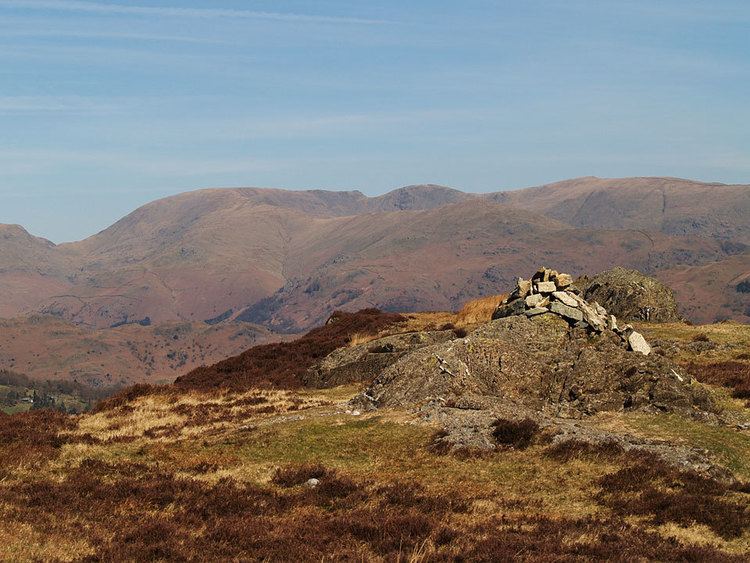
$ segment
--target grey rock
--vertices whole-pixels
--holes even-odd
[[[319,480],[315,478],[311,478],[306,481],[305,486],[309,488],[315,488],[320,485],[320,481]]]
[[[561,289],[567,288],[569,286],[573,283],[573,279],[571,275],[567,274],[558,274],[555,280],[557,287]]]
[[[526,310],[525,313],[527,317],[530,317],[550,312],[547,308],[543,307],[535,307]]]
[[[544,296],[540,294],[533,294],[526,297],[525,302],[526,306],[531,308],[536,307],[545,307],[549,303],[549,299]]]
[[[632,331],[628,337],[628,343],[631,350],[642,353],[644,355],[649,355],[651,352],[651,347],[642,335],[636,331]]]
[[[574,307],[571,307],[559,301],[555,301],[550,304],[549,310],[561,316],[574,321],[583,321],[583,313],[578,309]]]
[[[587,300],[597,300],[610,312],[625,321],[640,320],[652,322],[675,322],[680,320],[677,304],[673,291],[658,280],[634,270],[629,270],[617,267],[592,277],[585,285],[585,296]]]
[[[554,282],[546,281],[540,281],[542,282],[537,282],[536,286],[536,290],[541,293],[551,293],[556,292],[557,288]]]
[[[521,314],[525,311],[525,301],[522,299],[517,299],[506,304],[499,306],[492,315],[493,320]]]
[[[563,291],[556,291],[551,294],[555,299],[571,307],[578,307],[578,302],[574,295],[567,293]]]
[[[530,280],[525,280],[522,278],[518,278],[517,282],[517,286],[515,292],[519,298],[524,298],[529,294],[531,290],[532,284]]]

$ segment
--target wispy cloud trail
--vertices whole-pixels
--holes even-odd
[[[294,22],[371,25],[394,23],[384,20],[350,17],[328,16],[293,13],[270,12],[234,9],[212,8],[188,8],[161,6],[160,7],[102,3],[70,0],[0,0],[0,7],[17,8],[35,10],[48,10],[105,14],[137,15],[171,17],[200,18],[235,18],[258,19]]]

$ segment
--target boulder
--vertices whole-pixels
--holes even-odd
[[[649,277],[637,271],[617,267],[601,273],[588,280],[584,280],[584,296],[587,301],[597,301],[610,313],[625,321],[676,322],[680,320],[677,304],[672,290],[655,278]]]
[[[639,333],[633,330],[628,337],[628,342],[629,346],[632,351],[639,352],[646,356],[651,353],[651,348],[643,336]]]
[[[356,401],[367,408],[406,406],[415,407],[428,404],[449,405],[471,405],[475,408],[487,408],[493,405],[528,408],[555,416],[579,418],[601,411],[639,410],[684,412],[713,411],[715,407],[707,390],[674,377],[671,371],[677,367],[668,359],[657,354],[645,356],[627,351],[617,334],[608,331],[592,341],[583,331],[571,331],[567,322],[555,315],[546,314],[528,318],[524,315],[505,318],[490,322],[463,338],[415,350],[405,355],[383,370]]]

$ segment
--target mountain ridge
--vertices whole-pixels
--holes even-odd
[[[750,237],[750,186],[709,183],[658,177],[606,179],[588,176],[519,190],[474,194],[435,184],[405,186],[371,198],[358,191],[286,190],[271,188],[208,188],[165,197],[140,207],[102,231],[81,241],[56,245],[18,227],[0,226],[0,317],[39,313],[55,315],[88,327],[107,327],[127,319],[150,317],[155,322],[196,321],[250,314],[253,319],[264,318],[269,326],[297,331],[313,326],[335,307],[448,308],[482,293],[504,291],[514,273],[537,263],[554,262],[577,274],[623,264],[672,281],[694,321],[708,321],[723,316],[750,321],[750,303],[726,287],[712,288],[708,272],[727,265],[734,277],[744,275]],[[701,280],[686,279],[685,268],[691,268]],[[709,306],[690,301],[709,299]]]

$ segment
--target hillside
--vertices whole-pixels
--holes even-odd
[[[256,345],[279,337],[270,335],[265,329],[249,324],[224,323],[211,326],[201,323],[175,323],[150,326],[131,324],[105,330],[90,330],[53,317],[33,316],[0,321],[0,367],[24,374],[33,380],[59,380],[77,382],[90,388],[110,390],[139,382],[167,383],[185,372],[198,366],[212,363]]]
[[[324,559],[437,561],[514,559],[564,561],[615,559],[745,561],[750,550],[750,447],[748,399],[748,326],[727,323],[699,328],[679,323],[637,326],[655,348],[649,357],[622,347],[606,331],[589,337],[555,318],[479,320],[452,313],[391,315],[371,311],[338,315],[309,334],[284,346],[258,346],[166,387],[138,386],[99,405],[98,412],[72,417],[41,410],[0,419],[0,560],[318,560]],[[610,384],[578,377],[593,366],[604,368]],[[552,362],[544,373],[535,373],[539,361]],[[621,393],[632,393],[636,401],[622,403]],[[519,368],[526,378],[507,377]],[[414,372],[416,381],[399,376]]]
[[[83,326],[104,328],[127,321],[196,322],[228,317],[260,322],[278,330],[297,331],[314,326],[336,308],[382,307],[391,310],[452,309],[467,298],[498,291],[517,272],[537,263],[554,262],[574,274],[592,274],[620,263],[657,276],[673,285],[688,317],[699,323],[723,318],[749,321],[747,296],[701,272],[716,270],[727,280],[741,278],[750,270],[750,188],[663,178],[608,179],[584,178],[535,188],[478,195],[432,185],[406,187],[372,199],[358,192],[292,191],[254,188],[201,190],[159,200],[137,210],[100,233],[80,242],[56,246],[14,227],[4,227],[0,247],[0,314],[5,317],[38,313],[58,316]],[[686,267],[697,274],[687,279]],[[723,275],[725,263],[732,274]]]

